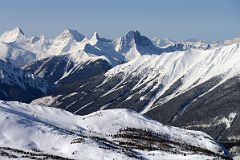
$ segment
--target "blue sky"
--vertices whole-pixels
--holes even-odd
[[[156,37],[163,38],[169,38],[179,40],[184,40],[190,38],[198,38],[208,40],[214,40],[231,38],[236,37],[240,37],[240,0],[117,0],[37,0],[2,0],[0,3],[0,33],[19,25],[27,35],[37,35],[43,33],[48,37],[54,37],[66,28],[72,28],[87,36],[91,36],[96,31],[102,36],[110,38],[115,38],[123,35],[130,30],[138,30],[143,34],[152,38]]]

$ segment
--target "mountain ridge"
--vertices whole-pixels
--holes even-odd
[[[110,60],[112,64],[116,65],[120,62],[133,59],[139,55],[152,54],[160,54],[164,52],[170,52],[184,50],[188,48],[204,49],[215,48],[218,46],[223,45],[235,43],[239,42],[237,38],[232,40],[225,41],[225,44],[219,43],[220,44],[210,42],[200,41],[201,40],[193,41],[175,41],[171,40],[163,42],[166,45],[160,45],[156,42],[161,40],[158,39],[152,40],[143,35],[138,31],[129,31],[125,36],[118,38],[114,40],[110,40],[105,38],[100,38],[98,34],[94,33],[92,37],[88,38],[77,31],[67,28],[61,33],[53,39],[47,39],[43,35],[35,37],[30,37],[24,34],[21,28],[17,27],[9,31],[4,32],[0,38],[0,42],[11,44],[15,49],[20,48],[32,53],[35,54],[35,57],[28,61],[39,60],[51,56],[61,55],[68,53],[75,53],[79,51],[79,50],[84,51],[84,46],[87,44],[92,46],[97,49],[100,49],[103,53],[103,55],[108,54],[109,57],[109,52],[113,55],[115,54],[114,58],[117,58],[119,62]],[[134,56],[133,52],[140,52]],[[101,44],[96,44],[101,41]],[[124,58],[120,56],[126,56]],[[131,51],[128,53],[126,52]]]
[[[105,73],[81,82],[76,80],[76,82],[56,90],[47,97],[34,100],[32,103],[40,104],[64,109],[77,114],[83,115],[103,109],[126,108],[131,109],[148,116],[165,124],[175,125],[179,127],[196,128],[197,123],[199,124],[203,123],[198,129],[206,132],[223,142],[227,142],[230,138],[238,140],[237,132],[233,132],[234,128],[239,129],[231,123],[238,121],[239,110],[235,107],[240,103],[237,100],[240,73],[239,66],[239,56],[240,50],[239,43],[219,48],[201,51],[193,49],[171,53],[166,53],[159,55],[147,55],[143,56],[124,64],[116,66]],[[226,108],[225,102],[230,100],[235,103]],[[213,122],[214,118],[214,125],[207,127],[204,126]],[[201,114],[199,113],[207,112],[208,109],[209,115]],[[228,94],[224,93],[224,88],[227,90]],[[215,106],[220,108],[218,113]],[[191,124],[184,116],[191,120]],[[213,99],[207,103],[208,99]],[[236,117],[232,118],[233,113]],[[215,100],[220,97],[221,100]],[[217,126],[219,130],[215,128]]]

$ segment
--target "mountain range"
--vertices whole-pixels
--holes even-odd
[[[87,37],[75,30],[66,29],[59,35],[52,39],[48,39],[43,35],[34,37],[26,36],[21,28],[17,27],[12,30],[7,31],[0,36],[0,100],[25,102],[30,104],[19,104],[15,102],[9,102],[8,108],[13,108],[14,112],[19,107],[26,107],[30,109],[40,105],[45,114],[56,112],[76,115],[81,115],[80,117],[103,114],[103,118],[113,115],[125,115],[125,119],[130,119],[135,122],[134,118],[145,116],[156,121],[148,123],[161,122],[155,126],[167,125],[205,132],[227,148],[234,157],[238,155],[240,136],[239,118],[240,92],[239,88],[240,62],[239,56],[240,52],[240,38],[222,41],[211,42],[195,39],[191,39],[184,41],[179,41],[155,38],[151,39],[143,35],[138,31],[130,31],[125,35],[113,40],[101,37],[95,32],[91,38]],[[119,119],[115,124],[128,124],[127,126],[116,129],[120,132],[131,134],[136,131],[138,124],[143,122],[136,122],[136,126],[132,123]],[[140,155],[147,159],[155,159],[142,151],[118,154],[124,159],[130,154],[135,156]],[[111,143],[111,147],[122,148],[122,142],[115,143],[115,139],[107,138],[106,142],[100,143]],[[57,151],[55,155],[72,158],[68,153],[73,152],[80,156],[79,151],[71,147],[70,152],[65,154]],[[209,150],[222,158],[230,158],[226,150],[224,154],[219,154],[211,149],[203,147],[205,155]],[[80,137],[86,141],[90,141],[95,144],[100,142],[92,137],[84,137],[81,132]],[[190,151],[185,151],[189,144],[184,140],[185,149],[174,146],[179,149],[177,154]],[[147,133],[143,130],[137,130],[152,137],[157,134],[156,130]],[[55,124],[59,122],[47,120],[43,124]],[[59,130],[69,132],[72,130],[57,126]],[[111,158],[116,158],[115,153],[107,151]],[[180,143],[170,138],[170,145]],[[28,117],[34,121],[40,122],[34,116]],[[52,153],[52,149],[45,149],[46,153]],[[88,129],[80,125],[81,131]],[[127,146],[135,147],[131,141]],[[88,124],[90,128],[94,128],[93,124]],[[148,128],[147,124],[139,128]],[[20,149],[18,145],[11,148]],[[47,107],[59,108],[52,110]],[[74,141],[71,137],[69,143]],[[31,111],[35,114],[39,111]],[[170,132],[168,136],[174,136]],[[97,148],[102,147],[98,143]],[[25,128],[22,132],[26,133]]]

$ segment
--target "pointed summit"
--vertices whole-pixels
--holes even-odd
[[[24,35],[24,33],[20,27],[16,27],[11,30],[3,32],[5,33],[3,34],[10,34],[18,36],[19,35]]]
[[[92,38],[93,39],[99,40],[99,36],[97,32],[94,32],[94,34]]]
[[[68,28],[64,29],[65,30],[61,33],[64,34],[70,34],[72,35],[76,34],[80,34],[77,30],[69,29],[71,28]]]
[[[99,37],[98,33],[96,32],[95,31],[91,39],[90,40],[90,44],[94,45],[95,44],[97,43],[100,38]]]
[[[16,27],[11,31],[22,35],[24,35],[24,33],[20,27]]]
[[[68,28],[64,30],[60,35],[55,38],[60,39],[64,39],[71,38],[77,41],[78,42],[82,41],[85,37],[85,36],[81,34],[76,30],[73,30]]]
[[[137,31],[129,31],[126,35],[126,37],[130,38],[134,38],[136,36],[140,36],[141,35],[139,31],[135,30]]]
[[[24,34],[24,33],[20,27],[15,27],[15,28],[9,31],[5,31],[1,37],[0,36],[0,41],[7,43],[13,42],[15,41],[19,38],[25,35]]]
[[[145,36],[141,35],[139,31],[135,30],[137,31],[130,31],[125,35],[127,36],[122,37],[123,41],[125,42],[127,46],[132,46],[130,45],[136,44],[137,46],[141,46],[152,45],[152,41],[148,38]]]

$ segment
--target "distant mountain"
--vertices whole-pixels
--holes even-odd
[[[114,66],[121,63],[125,62],[125,58],[119,53],[115,52],[113,48],[109,49],[104,46],[108,42],[103,38],[99,38],[96,32],[95,35],[89,39],[76,31],[77,30],[66,29],[58,36],[56,38],[48,40],[44,36],[34,37],[29,37],[25,35],[21,29],[18,27],[6,32],[0,37],[1,46],[0,47],[1,51],[0,52],[0,58],[4,60],[8,58],[10,59],[20,66],[32,61],[38,60],[52,56],[57,56],[67,54],[75,54],[81,51],[83,51],[91,55],[98,56],[101,60],[103,55],[106,58],[111,66]],[[11,56],[13,50],[16,56]],[[9,47],[11,49],[5,49]],[[30,57],[27,59],[24,57]],[[19,59],[23,59],[20,62]]]
[[[119,64],[126,62],[125,58],[121,54],[114,51],[114,49],[108,50],[105,46],[109,41],[99,37],[96,32],[90,40],[75,30],[67,29],[63,31],[60,35],[55,38],[51,40],[47,40],[44,36],[36,37],[31,37],[25,36],[22,30],[18,27],[10,31],[7,31],[1,36],[0,41],[0,58],[6,62],[11,63],[17,66],[21,66],[21,68],[34,74],[42,78],[47,79],[51,83],[58,83],[62,82],[67,83],[77,80],[85,79],[102,73]]]
[[[3,100],[15,100],[25,102],[29,102],[34,99],[38,98],[47,94],[51,87],[50,85],[49,85],[43,80],[37,77],[31,73],[30,72],[26,72],[17,67],[13,65],[0,60],[0,99]]]
[[[47,52],[49,55],[59,55],[65,53],[69,53],[72,48],[77,45],[77,43],[82,41],[85,37],[86,36],[84,36],[76,31],[77,30],[65,29],[61,34],[52,40],[51,39],[51,44],[48,49]]]
[[[124,36],[119,38],[114,41],[115,45],[115,50],[123,54],[127,60],[131,60],[137,58],[142,55],[150,55],[155,54],[153,55],[158,55],[162,53],[167,52],[181,51],[185,50],[183,45],[175,43],[166,47],[161,48],[161,47],[155,45],[154,42],[145,36],[141,35],[139,31],[130,31]]]
[[[220,42],[208,42],[203,40],[195,39],[191,39],[184,41],[178,43],[181,43],[187,48],[200,49],[201,50],[214,49],[218,47],[222,46],[224,45]]]
[[[1,145],[0,150],[0,155],[1,159],[12,157],[15,159],[21,158],[38,159],[91,159],[95,160],[107,158],[112,159],[178,159],[192,159],[211,160],[215,159],[224,160],[232,159],[225,153],[224,149],[209,136],[203,132],[187,130],[163,125],[155,121],[146,118],[132,111],[124,109],[120,109],[100,111],[84,116],[78,116],[63,110],[41,106],[29,105],[17,102],[8,102],[0,101],[0,141]]]
[[[169,46],[171,46],[175,44],[177,44],[182,45],[184,49],[192,48],[193,49],[198,49],[202,50],[213,49],[217,47],[223,46],[225,44],[221,42],[208,42],[203,40],[195,39],[190,39],[183,41],[176,41],[168,39],[163,39],[155,38],[151,40],[153,41],[153,42],[156,46],[160,47],[165,48]]]
[[[89,54],[97,56],[103,56],[107,58],[109,65],[114,66],[120,64],[138,57],[142,55],[160,54],[166,52],[182,51],[190,48],[207,49],[212,48],[213,44],[209,44],[203,41],[191,41],[179,42],[166,39],[162,41],[160,39],[151,40],[145,36],[141,35],[139,31],[129,31],[126,35],[115,40],[110,40],[105,38],[101,38],[96,32],[91,38],[88,38],[78,32],[78,31],[70,29],[66,29],[59,35],[53,39],[47,39],[44,35],[33,37],[26,36],[21,28],[17,27],[9,31],[4,32],[2,36],[0,36],[0,57],[3,61],[8,58],[20,66],[33,61],[38,60],[52,56],[57,56],[67,54],[74,54],[80,51],[83,51]],[[160,41],[162,44],[160,46]]]
[[[176,44],[178,42],[170,39],[164,38],[166,39],[162,38],[153,38],[152,41],[154,44],[155,45],[157,45],[155,46],[162,48],[160,47],[165,47]]]
[[[19,27],[17,27],[9,31],[4,32],[2,36],[1,34],[0,41],[2,42],[9,43],[14,42],[23,37],[24,37],[24,34],[21,28]]]
[[[33,53],[24,49],[13,46],[13,44],[9,44],[1,42],[0,43],[0,60],[2,60],[9,63],[12,63],[13,65],[20,66],[25,64],[36,59],[36,55]]]
[[[240,38],[234,38],[232,39],[226,40],[222,43],[225,45],[228,45],[233,44],[240,43]]]
[[[191,40],[180,42],[166,39],[160,40],[159,39],[151,40],[145,36],[141,35],[139,31],[130,31],[124,36],[113,40],[102,38],[95,32],[91,38],[86,37],[75,30],[70,29],[66,29],[59,35],[53,39],[46,39],[43,35],[35,37],[30,37],[25,35],[21,28],[17,27],[9,31],[6,31],[0,38],[0,59],[17,66],[21,66],[23,69],[43,78],[45,78],[50,82],[58,83],[59,82],[72,82],[78,78],[83,79],[89,78],[102,73],[117,65],[122,64],[144,55],[158,55],[165,53],[179,51],[183,51],[191,48],[203,50],[214,48],[221,45],[198,40]],[[84,66],[88,66],[88,69],[84,70]],[[88,71],[89,76],[85,76]],[[70,74],[69,80],[66,80]]]

